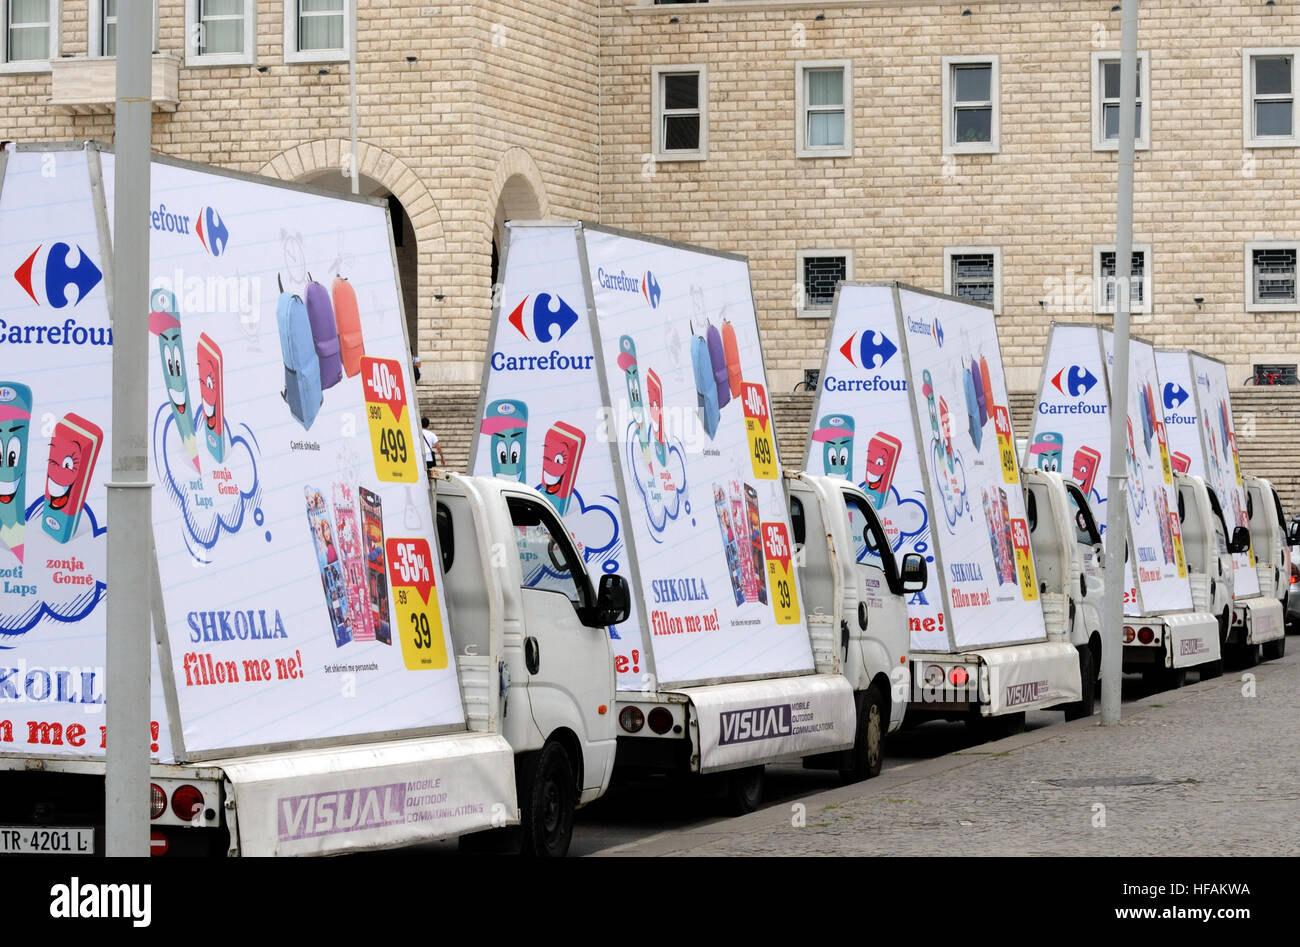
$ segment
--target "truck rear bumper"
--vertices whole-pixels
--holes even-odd
[[[913,660],[912,706],[921,712],[943,706],[978,705],[982,715],[991,716],[1044,708],[1080,700],[1082,694],[1077,647],[1067,642],[1047,642],[985,649],[951,654],[935,653],[915,656]],[[968,677],[954,686],[952,672],[960,666]]]
[[[1188,612],[1141,617],[1125,617],[1125,626],[1140,630],[1150,628],[1159,636],[1150,644],[1132,643],[1124,645],[1123,666],[1125,671],[1144,671],[1156,666],[1176,669],[1196,666],[1218,661],[1221,656],[1218,619],[1210,613],[1192,611]]]
[[[1278,600],[1264,596],[1250,598],[1238,599],[1234,602],[1233,633],[1230,637],[1236,640],[1243,640],[1246,645],[1258,644],[1285,637],[1285,618],[1282,603]],[[1244,628],[1244,639],[1240,636]]]

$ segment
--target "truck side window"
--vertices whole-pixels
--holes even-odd
[[[451,570],[454,559],[454,536],[450,511],[444,503],[438,502],[436,506],[436,523],[437,537],[442,563],[442,570],[444,574]]]
[[[876,567],[884,571],[891,587],[898,587],[897,565],[887,538],[878,518],[861,497],[842,491],[857,562]]]
[[[1077,487],[1067,486],[1067,492],[1073,508],[1077,542],[1089,546],[1095,546],[1101,542],[1100,534],[1092,517],[1090,509]]]
[[[593,598],[584,570],[573,568],[578,559],[567,533],[553,514],[536,503],[517,497],[507,497],[507,503],[516,532],[517,551],[520,559],[524,587],[563,593],[576,608],[586,607]]]
[[[793,537],[793,541],[796,546],[802,546],[806,541],[806,521],[802,503],[799,499],[792,496],[790,500],[790,513]]]

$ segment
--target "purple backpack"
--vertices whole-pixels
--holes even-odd
[[[309,281],[306,287],[305,302],[313,336],[315,349],[320,369],[321,389],[329,389],[342,379],[342,361],[336,323],[329,293],[321,284],[311,280],[309,273]]]
[[[724,407],[730,402],[730,388],[729,375],[726,363],[725,352],[720,332],[716,326],[709,325],[707,329],[707,342],[713,375],[717,390],[717,401],[719,409]]]

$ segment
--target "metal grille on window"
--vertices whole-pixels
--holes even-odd
[[[1297,252],[1296,248],[1254,250],[1253,257],[1255,299],[1256,303],[1293,303],[1297,301],[1296,280]]]
[[[995,301],[995,279],[994,256],[990,254],[956,254],[951,257],[952,275],[952,295],[978,303],[993,305]]]
[[[847,278],[846,258],[842,256],[811,256],[803,258],[803,275],[805,295],[804,309],[828,308],[832,305],[837,284]]]
[[[1144,251],[1134,251],[1131,258],[1130,293],[1130,306],[1135,309],[1144,304],[1145,294]],[[1100,266],[1105,295],[1105,302],[1108,307],[1114,306],[1116,301],[1116,288],[1117,272],[1115,251],[1103,251],[1100,255]]]

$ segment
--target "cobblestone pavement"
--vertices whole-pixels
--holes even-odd
[[[1295,823],[1300,810],[1300,659],[1294,647],[1287,658],[1125,704],[1120,726],[1102,729],[1099,715],[895,768],[870,781],[837,788],[739,818],[660,835],[598,853],[606,855],[1213,855],[1297,855],[1300,849]]]

